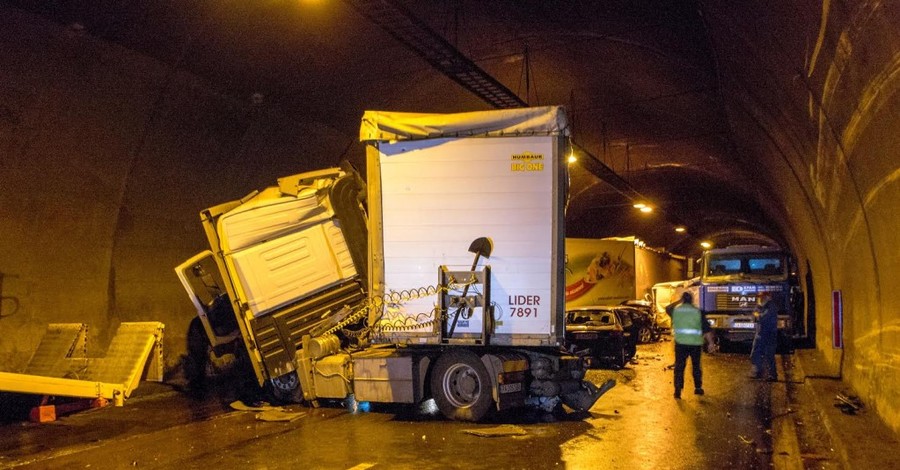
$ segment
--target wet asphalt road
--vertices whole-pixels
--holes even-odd
[[[771,468],[774,460],[797,453],[783,443],[772,423],[792,411],[786,403],[785,381],[770,383],[747,379],[748,359],[746,352],[703,354],[705,396],[693,396],[689,367],[686,373],[686,388],[681,401],[672,397],[672,341],[640,345],[636,362],[621,370],[592,369],[587,378],[598,383],[613,377],[619,384],[600,399],[588,413],[572,413],[551,421],[541,414],[521,412],[502,414],[483,424],[452,422],[418,409],[400,406],[374,406],[370,412],[350,413],[336,403],[317,408],[291,407],[286,411],[305,413],[292,421],[276,422],[258,420],[256,411],[233,411],[228,405],[233,398],[221,395],[198,402],[171,388],[145,383],[124,406],[82,411],[45,424],[18,422],[0,426],[0,468],[125,468],[376,469],[393,468],[438,469],[452,468],[483,469],[603,468],[626,469]],[[519,432],[517,436],[481,437],[468,432],[498,430]]]

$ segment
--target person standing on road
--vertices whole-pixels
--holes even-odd
[[[693,303],[693,295],[689,292],[683,292],[681,299],[681,304],[672,309],[673,330],[675,343],[674,389],[674,398],[681,399],[681,391],[684,385],[684,373],[688,357],[690,356],[695,395],[703,395],[702,380],[701,358],[704,338],[712,332],[703,314]]]
[[[772,300],[772,292],[760,292],[757,296],[757,306],[753,313],[756,320],[756,332],[754,338],[750,357],[752,365],[751,378],[758,379],[765,378],[770,381],[777,381],[777,374],[775,356],[777,345],[777,317],[776,304]]]

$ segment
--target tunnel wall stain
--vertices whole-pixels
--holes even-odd
[[[104,351],[108,338],[119,322],[152,320],[165,322],[166,369],[174,369],[185,351],[185,332],[194,311],[172,268],[206,246],[199,220],[199,211],[275,183],[277,177],[338,164],[356,136],[342,134],[316,120],[301,123],[284,117],[272,106],[223,95],[198,78],[148,58],[95,39],[78,30],[54,24],[0,6],[0,144],[0,273],[3,277],[0,308],[0,370],[20,371],[30,358],[49,322],[77,322],[89,324],[89,351]]]
[[[793,250],[801,257],[801,267],[808,260],[815,289],[817,348],[823,352],[836,376],[841,375],[894,430],[900,431],[900,290],[896,288],[900,271],[900,257],[897,215],[900,205],[898,138],[900,127],[900,67],[900,35],[895,26],[900,18],[900,6],[894,2],[824,2],[779,2],[764,5],[727,2],[701,2],[720,68],[721,84],[733,132],[746,161],[758,162],[770,184],[770,193],[783,214],[779,223],[791,237]],[[832,348],[831,292],[841,290],[844,302],[844,349]]]

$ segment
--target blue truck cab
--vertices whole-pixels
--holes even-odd
[[[733,342],[752,341],[755,331],[754,310],[759,292],[772,292],[772,301],[779,305],[778,325],[780,342],[789,344],[794,334],[795,320],[793,316],[794,309],[792,304],[796,288],[792,271],[792,263],[790,255],[782,249],[775,247],[742,245],[705,251],[700,262],[699,290],[700,306],[718,339]]]

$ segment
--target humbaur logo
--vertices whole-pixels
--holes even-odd
[[[544,154],[537,154],[528,151],[511,155],[511,171],[517,172],[536,171],[543,171],[544,167]]]

